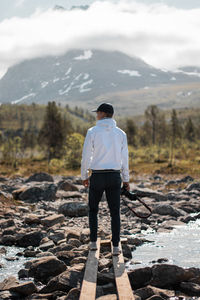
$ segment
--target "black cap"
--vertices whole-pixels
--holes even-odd
[[[109,103],[103,103],[96,109],[91,111],[93,112],[97,112],[99,111],[112,114],[114,113],[114,109],[112,105]]]

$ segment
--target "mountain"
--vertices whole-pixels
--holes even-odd
[[[146,93],[151,89],[170,86],[171,87],[183,84],[200,83],[200,70],[197,68],[183,68],[176,72],[171,72],[164,70],[157,69],[149,65],[142,60],[136,57],[130,57],[120,52],[108,52],[97,50],[72,50],[61,56],[52,56],[37,58],[25,61],[10,68],[0,81],[0,103],[8,102],[13,103],[44,103],[54,100],[62,104],[85,105],[94,106],[94,103],[100,101],[105,96],[107,100],[111,94],[113,101],[119,99],[119,95],[131,91],[142,91]],[[134,104],[134,99],[131,103]]]

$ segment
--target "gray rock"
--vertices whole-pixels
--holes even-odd
[[[66,265],[61,261],[54,256],[50,256],[48,257],[40,258],[30,262],[30,268],[28,273],[30,277],[34,277],[37,281],[41,281],[43,283],[47,283],[49,278],[57,275],[65,271],[66,269]]]
[[[53,241],[49,241],[45,243],[44,243],[39,246],[39,249],[43,251],[47,251],[49,249],[54,247],[54,242]]]
[[[195,190],[200,191],[200,182],[195,182],[197,183],[193,183],[189,185],[186,189],[188,191],[190,191]]]
[[[18,284],[19,284],[18,280],[15,278],[17,277],[11,276],[5,279],[1,282],[0,283],[0,288],[1,292],[3,290],[8,290],[12,287],[17,285]]]
[[[16,244],[21,247],[26,247],[31,246],[35,247],[39,246],[40,242],[44,236],[44,234],[40,231],[32,231],[32,232],[24,234],[19,234],[17,238]]]
[[[78,187],[72,183],[68,181],[60,181],[58,184],[58,188],[59,190],[70,191],[79,191]]]
[[[42,219],[41,220],[41,224],[45,226],[50,227],[54,226],[54,225],[63,223],[65,219],[63,215],[64,214],[57,215],[59,214],[55,214],[50,216],[49,216]]]
[[[61,274],[51,279],[44,288],[42,288],[40,292],[43,293],[49,293],[55,291],[61,291],[68,292],[73,288],[80,288],[83,279],[84,273],[84,269],[85,265],[84,264],[80,264],[69,268]]]
[[[26,296],[33,294],[33,293],[37,292],[37,289],[35,285],[32,281],[27,281],[29,282],[22,283],[12,287],[9,289],[10,291],[15,292],[21,295]]]
[[[200,285],[192,282],[182,282],[180,285],[181,290],[185,293],[191,296],[200,296]]]
[[[19,294],[12,292],[5,290],[7,291],[4,291],[0,292],[0,299],[3,300],[19,300]]]
[[[30,176],[26,181],[27,182],[33,182],[31,181],[41,182],[45,181],[49,182],[53,182],[54,180],[52,176],[47,173],[41,172],[40,173],[36,173]]]
[[[0,221],[0,228],[5,228],[13,226],[15,226],[15,221],[12,219],[6,219],[8,220],[3,219],[1,220]]]
[[[149,267],[144,267],[146,268],[142,268],[136,269],[132,271],[128,272],[128,276],[132,287],[132,289],[136,290],[135,289],[141,288],[145,286],[150,282],[152,275],[152,269]]]
[[[167,196],[160,192],[154,191],[156,190],[146,188],[142,189],[138,188],[135,188],[131,191],[135,193],[140,197],[148,197],[156,199],[158,201],[168,201]]]
[[[57,186],[54,184],[45,183],[41,184],[37,184],[33,186],[26,186],[18,190],[15,190],[13,193],[14,198],[16,199],[20,198],[19,199],[30,203],[34,203],[39,201],[41,200],[48,201],[52,201],[56,199]]]
[[[73,201],[75,202],[67,202],[60,206],[58,210],[58,213],[60,213],[66,216],[75,217],[87,216],[88,214],[88,205],[84,202],[79,202]]]
[[[162,205],[158,205],[153,209],[153,213],[155,214],[164,215],[168,215],[176,217],[182,216],[183,215],[180,211],[176,209],[172,206],[168,204],[164,204]]]

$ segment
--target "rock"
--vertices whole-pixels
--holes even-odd
[[[1,282],[0,283],[0,288],[1,292],[3,290],[8,290],[12,287],[17,285],[18,284],[19,284],[18,280],[15,278],[17,277],[11,276],[5,279]]]
[[[167,290],[156,288],[152,286],[149,285],[145,287],[134,291],[134,294],[138,295],[142,300],[145,299],[149,298],[155,295],[155,296],[159,296],[164,298],[165,299],[171,298],[175,296],[175,292],[171,290]]]
[[[19,234],[17,238],[17,242],[16,242],[18,246],[22,247],[26,247],[31,246],[36,247],[40,245],[40,241],[41,241],[44,235],[41,231],[32,231],[32,232],[24,234]]]
[[[40,217],[39,219],[38,215],[32,214],[28,214],[30,215],[26,216],[24,221],[25,223],[30,225],[35,224],[40,224],[41,222]]]
[[[20,270],[19,270],[18,274],[18,278],[21,279],[28,278],[28,269],[22,269]]]
[[[89,228],[85,228],[81,231],[80,240],[81,242],[86,243],[89,241],[90,232]]]
[[[80,239],[80,235],[81,235],[80,231],[76,228],[71,227],[73,228],[68,227],[66,230],[66,237],[67,241],[71,239],[72,238],[76,239]]]
[[[82,198],[82,194],[80,192],[74,191],[68,191],[58,190],[56,194],[56,197],[59,198],[65,199],[74,198]]]
[[[53,241],[49,241],[45,243],[44,243],[39,246],[39,249],[42,251],[47,251],[49,249],[54,247],[54,242]]]
[[[1,247],[0,250],[0,254],[1,254],[5,255],[7,252],[6,248],[5,247]]]
[[[77,239],[73,238],[71,238],[68,240],[68,244],[69,244],[77,248],[81,246],[81,242]]]
[[[134,188],[132,191],[132,192],[137,194],[137,196],[142,197],[149,197],[157,200],[158,201],[166,201],[168,200],[166,196],[163,194],[154,190],[146,188],[142,189],[138,188]]]
[[[72,183],[71,183],[68,181],[62,181],[58,183],[58,188],[59,190],[70,191],[79,191],[78,187]]]
[[[19,294],[12,292],[5,290],[7,291],[4,291],[0,292],[0,299],[3,300],[19,300]]]
[[[61,261],[54,256],[52,256],[48,257],[40,258],[31,262],[30,268],[28,273],[30,277],[34,277],[37,281],[42,281],[40,282],[45,283],[48,281],[49,277],[55,276],[65,271],[66,269],[66,265]]]
[[[40,184],[33,186],[26,186],[20,189],[13,192],[13,196],[17,199],[19,198],[21,200],[26,201],[30,203],[34,203],[39,201],[41,200],[48,201],[52,201],[56,199],[56,195],[57,187],[55,184],[51,184],[45,183],[44,184]]]
[[[112,261],[110,259],[102,258],[99,260],[99,271],[103,270],[105,268],[110,268],[112,265]]]
[[[108,284],[100,286],[97,286],[96,292],[96,296],[97,298],[106,294],[114,294],[116,292],[116,288],[114,284],[112,283],[108,283]]]
[[[158,265],[154,265],[152,268],[152,277],[150,283],[151,285],[162,288],[167,288],[178,284],[185,279],[188,275],[186,270],[182,268],[175,265],[165,264],[160,264]]]
[[[194,181],[194,178],[190,176],[186,176],[179,180],[180,183],[185,183]]]
[[[200,182],[195,182],[197,183],[193,183],[189,185],[186,189],[188,191],[190,191],[195,190],[200,191]]]
[[[58,213],[62,214],[66,216],[75,217],[87,216],[88,214],[88,205],[84,202],[79,202],[75,201],[73,202],[67,202],[61,205],[58,209]]]
[[[26,182],[30,182],[34,181],[39,182],[47,181],[48,182],[54,182],[54,180],[52,176],[47,173],[41,172],[40,173],[36,173],[30,176],[26,181]]]
[[[1,220],[0,221],[0,228],[5,228],[13,226],[15,226],[15,223],[13,219],[6,219],[8,220],[3,219]]]
[[[71,267],[72,266],[77,264],[84,263],[84,265],[87,261],[87,258],[85,257],[77,257],[73,258],[70,262]]]
[[[40,292],[43,293],[47,293],[55,291],[61,291],[68,292],[73,288],[78,288],[80,289],[84,274],[83,269],[84,271],[84,264],[80,264],[69,268],[65,271],[59,275],[51,279],[44,288],[42,288]]]
[[[76,288],[72,288],[67,295],[67,296],[62,297],[60,300],[78,300],[80,296],[80,289]]]
[[[98,272],[97,275],[97,284],[100,285],[104,285],[110,283],[115,283],[115,278],[114,274],[110,272],[108,273],[102,273]]]
[[[168,204],[164,204],[162,205],[158,205],[153,209],[153,213],[155,214],[164,215],[168,215],[176,217],[182,216],[183,215],[180,211],[176,209],[172,206]]]
[[[70,266],[71,262],[71,260],[75,258],[76,255],[75,254],[73,251],[61,251],[56,253],[56,257],[61,261],[63,262],[68,266]]]
[[[65,239],[65,234],[62,232],[55,232],[49,235],[49,240],[50,238],[53,242],[57,244],[58,242]]]
[[[29,282],[22,283],[12,287],[8,290],[19,293],[21,295],[27,296],[32,294],[38,291],[37,290],[37,289],[35,285],[32,281],[27,281]]]
[[[15,245],[17,240],[16,236],[8,235],[3,236],[0,240],[0,242],[2,245],[9,246]]]
[[[200,285],[192,282],[181,282],[180,287],[182,291],[188,295],[193,296],[200,296]]]
[[[57,215],[59,214],[56,214],[49,216],[43,219],[41,219],[41,224],[45,226],[50,227],[54,226],[55,224],[59,224],[63,223],[65,219],[63,215],[64,214]]]
[[[150,281],[152,276],[152,269],[149,267],[144,267],[146,268],[142,268],[136,269],[132,271],[128,272],[128,276],[133,290],[146,286]]]

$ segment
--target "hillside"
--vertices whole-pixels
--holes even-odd
[[[167,108],[174,108],[198,105],[199,89],[200,78],[199,75],[199,70],[191,68],[183,68],[176,72],[171,72],[154,68],[137,57],[131,57],[119,52],[109,52],[93,50],[72,50],[64,55],[44,57],[25,61],[10,68],[5,75],[0,81],[0,103],[24,103],[31,104],[32,102],[40,104],[45,104],[49,101],[55,101],[64,106],[66,105],[83,107],[85,109],[90,109],[105,100],[114,103],[119,109],[119,113],[128,114],[135,114],[142,113],[149,104],[159,104],[160,107]]]

